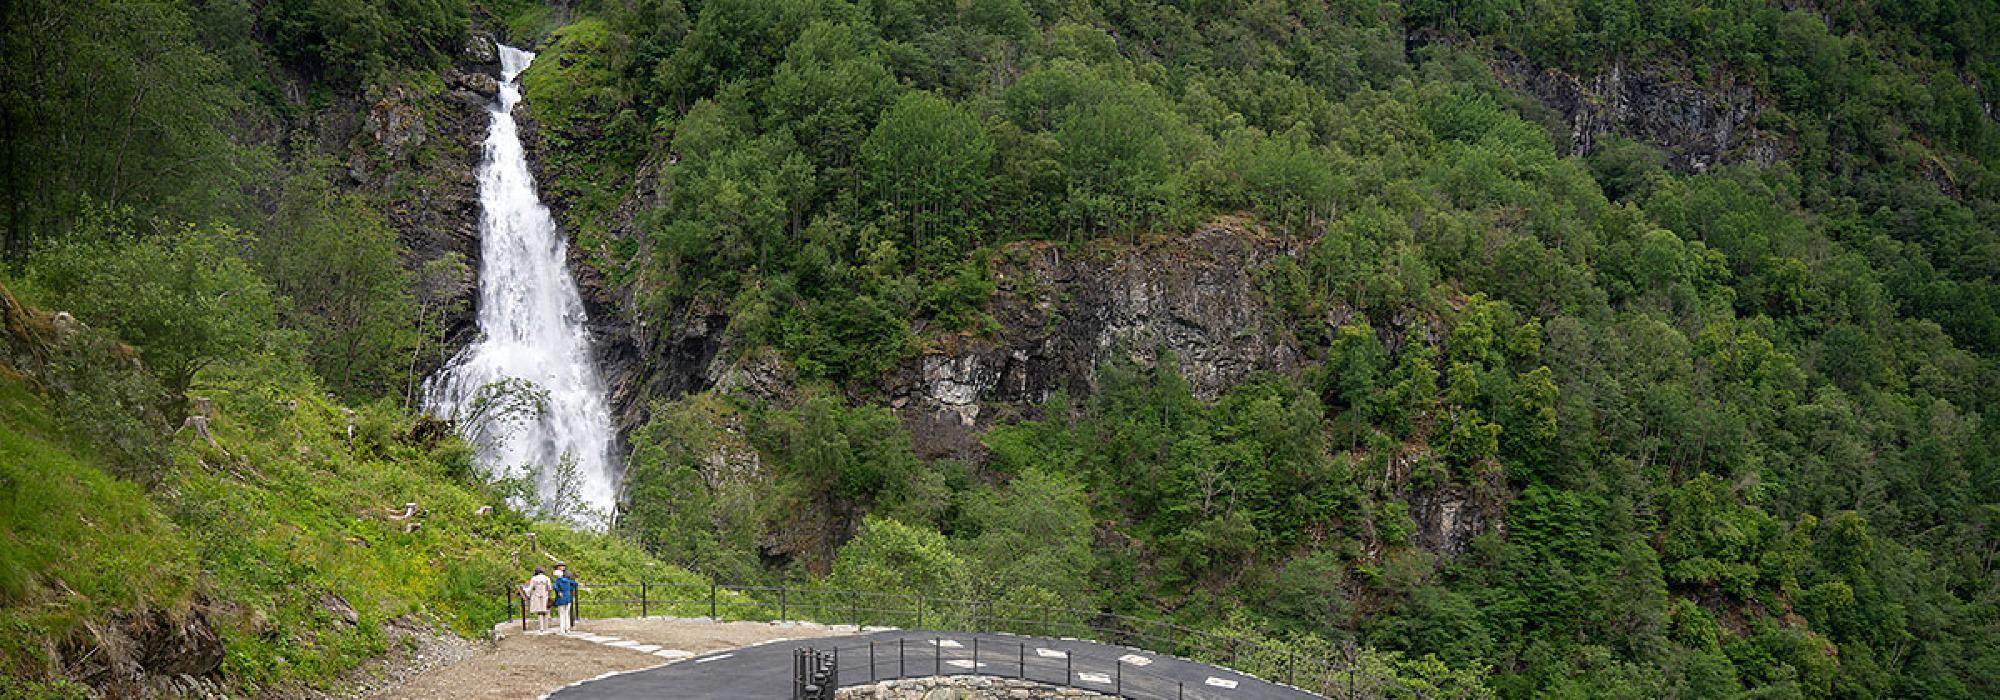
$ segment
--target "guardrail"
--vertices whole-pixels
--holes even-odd
[[[1233,696],[1198,683],[1192,689],[1185,680],[1145,671],[1146,663],[1123,656],[1107,658],[1081,653],[1075,646],[1056,641],[1035,642],[986,639],[983,653],[981,637],[971,636],[969,646],[940,635],[918,640],[913,663],[909,638],[898,637],[893,647],[875,642],[815,651],[832,661],[832,669],[857,671],[848,677],[863,682],[951,676],[977,676],[1021,680],[1048,686],[1075,687],[1135,700],[1227,700]]]
[[[793,700],[833,700],[840,685],[839,674],[838,647],[829,653],[819,651],[812,647],[801,647],[794,651],[794,685]]]
[[[1332,697],[1376,697],[1394,683],[1393,677],[1360,670],[1358,648],[1351,642],[1341,643],[1336,658],[1313,657],[1247,639],[1162,621],[1098,611],[988,600],[968,600],[854,590],[748,585],[640,582],[634,583],[582,583],[572,608],[573,620],[583,620],[586,612],[599,617],[703,617],[719,621],[811,621],[820,623],[976,632],[1000,632],[1054,638],[1071,638],[1139,648],[1221,666]],[[516,586],[507,587],[510,608],[517,608],[524,629],[528,620],[526,603]]]

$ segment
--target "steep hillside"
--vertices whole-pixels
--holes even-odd
[[[607,4],[552,32],[541,48],[559,67],[526,76],[545,191],[573,230],[633,449],[629,530],[656,553],[710,570],[813,577],[870,555],[869,514],[940,532],[967,569],[1016,571],[993,582],[1126,612],[1165,609],[1190,622],[1316,642],[1352,640],[1476,670],[1496,693],[1658,696],[1979,696],[2000,688],[1986,642],[2000,587],[1982,553],[1994,543],[2000,425],[1995,423],[1996,201],[1993,20],[1974,3],[1512,3],[1042,4],[999,1],[924,8],[813,2]],[[1000,515],[1034,501],[1040,520],[1081,523],[1059,533]],[[1022,549],[1065,553],[1021,565]]]
[[[475,632],[498,613],[482,592],[534,560],[526,538],[614,579],[658,559],[719,580],[880,588],[1159,617],[1345,663],[1387,664],[1388,695],[1729,698],[2000,696],[2000,226],[2000,17],[1984,2],[1291,0],[1172,3],[1015,0],[915,3],[832,0],[161,0],[19,0],[0,11],[0,231],[7,284],[50,316],[5,303],[6,512],[0,588],[10,679],[165,689],[165,670],[195,670],[196,683],[280,694],[327,683],[409,630]],[[516,113],[543,200],[558,216],[625,452],[618,524],[607,534],[570,533],[514,469],[560,487],[566,462],[477,465],[455,432],[493,426],[474,411],[450,427],[418,415],[421,380],[472,336],[480,115],[495,90],[491,37],[536,50]],[[491,407],[537,407],[534,388],[498,382]],[[415,500],[420,528],[388,511]]]
[[[135,424],[116,404],[158,391],[129,351],[76,322],[26,309],[0,286],[7,332],[0,359],[0,610],[0,627],[10,631],[0,650],[0,694],[65,697],[91,692],[117,697],[200,695],[287,696],[363,680],[344,675],[369,659],[401,652],[440,634],[479,638],[507,614],[502,588],[556,556],[602,580],[697,580],[614,538],[533,522],[472,476],[470,451],[440,424],[380,405],[355,409],[332,403],[312,384],[288,386],[264,377],[219,377],[205,388],[188,423],[170,434],[156,417]]]

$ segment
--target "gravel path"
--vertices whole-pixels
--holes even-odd
[[[494,630],[499,637],[484,653],[422,675],[372,696],[380,700],[511,700],[532,699],[568,685],[607,674],[660,666],[673,660],[653,652],[676,650],[699,654],[777,640],[824,636],[840,633],[833,629],[809,625],[742,622],[725,623],[664,619],[609,619],[587,621],[574,627],[575,636],[522,634],[517,623],[504,623]],[[614,639],[633,646],[615,646],[602,640]]]

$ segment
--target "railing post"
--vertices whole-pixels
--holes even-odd
[[[1073,680],[1073,655],[1072,650],[1064,649],[1065,667],[1064,687],[1072,686]]]
[[[717,610],[718,585],[712,582],[710,588],[710,615],[711,621],[719,621]]]
[[[979,664],[979,640],[977,636],[973,636],[972,657],[973,666],[972,667],[973,675],[980,675],[978,670]]]
[[[641,587],[641,619],[645,618],[649,616],[648,598],[648,591],[647,582],[642,579],[640,583]]]
[[[1019,666],[1017,673],[1017,679],[1025,680],[1025,642],[1018,643],[1018,650],[1019,657],[1017,662]]]
[[[917,618],[916,629],[923,629],[923,612],[924,608],[923,599],[920,595],[916,600],[916,606]]]
[[[934,652],[934,669],[933,676],[941,676],[941,660],[943,648],[941,644],[941,638],[934,638],[933,642]]]
[[[784,587],[779,587],[781,603],[780,615],[777,621],[782,622],[787,619],[788,605],[788,599],[787,595],[788,589]]]
[[[1122,697],[1122,672],[1123,660],[1114,660],[1115,668],[1115,694]]]
[[[856,628],[858,632],[862,624],[861,614],[859,606],[859,592],[850,592],[850,606]]]
[[[506,585],[507,605],[511,612],[518,611],[522,630],[525,631],[526,627],[526,605],[524,600],[520,602],[518,606],[516,605],[515,586],[510,583]]]
[[[905,645],[905,639],[899,637],[898,640],[898,679],[907,677]]]
[[[877,678],[876,668],[875,645],[875,641],[871,639],[869,643],[869,678],[870,682],[874,682]]]

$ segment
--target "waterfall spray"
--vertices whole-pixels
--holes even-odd
[[[532,484],[543,511],[587,527],[604,528],[615,506],[617,470],[613,453],[614,439],[604,385],[593,360],[585,312],[578,289],[566,266],[566,243],[547,207],[540,201],[511,110],[522,98],[519,76],[535,58],[533,53],[500,44],[502,78],[479,171],[481,258],[478,322],[481,335],[425,383],[425,410],[458,421],[462,432],[478,449],[478,464],[491,478],[525,478]]]

